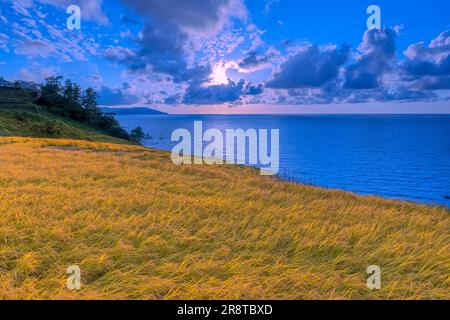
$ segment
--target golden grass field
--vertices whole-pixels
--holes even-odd
[[[0,137],[0,298],[6,299],[379,299],[450,299],[450,210],[372,197],[363,197],[344,192],[299,185],[259,176],[256,170],[242,167],[174,166],[167,153],[136,146],[79,141]],[[366,288],[366,270],[369,265],[379,265],[382,269],[382,290],[371,291]],[[81,266],[82,288],[78,292],[66,289],[66,268],[70,265]]]

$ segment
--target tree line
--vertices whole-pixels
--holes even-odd
[[[50,113],[60,116],[70,118],[78,122],[85,123],[106,133],[114,137],[141,142],[146,137],[141,128],[136,128],[129,134],[123,129],[115,118],[113,114],[103,113],[97,104],[98,95],[95,89],[89,87],[84,92],[78,84],[68,79],[62,84],[63,80],[63,76],[52,76],[45,79],[46,83],[41,86],[41,98],[35,103],[46,106]]]

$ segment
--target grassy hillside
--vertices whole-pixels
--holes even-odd
[[[191,299],[202,298],[283,299],[364,299],[450,299],[450,252],[450,210],[370,197],[362,197],[343,192],[298,185],[261,176],[253,169],[241,167],[173,166],[167,153],[135,146],[80,141],[0,137],[0,298],[28,299],[35,298],[69,299],[73,298]],[[382,290],[373,292],[366,288],[366,270],[369,265],[379,265],[382,269]],[[70,265],[81,266],[82,286],[80,292],[66,289],[66,268]]]
[[[9,88],[11,89],[0,88],[0,109],[3,110],[24,111],[37,113],[42,109],[33,104],[33,102],[36,98],[33,94],[26,90],[17,88],[15,89]]]
[[[88,126],[69,119],[55,116],[50,114],[42,113],[36,113],[24,111],[12,111],[0,109],[0,136],[16,136],[39,137],[64,138],[81,139],[91,141],[101,141],[119,143],[125,143],[126,141],[105,134]]]
[[[81,139],[93,141],[102,141],[118,143],[124,143],[125,141],[121,139],[115,138],[88,125],[78,122],[66,117],[57,116],[50,113],[45,106],[40,106],[33,103],[34,97],[28,91],[20,89],[0,89],[0,136],[17,136],[40,137]]]

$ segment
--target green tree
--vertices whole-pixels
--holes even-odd
[[[73,98],[75,102],[80,103],[82,99],[81,98],[81,87],[76,83],[74,83],[73,88]]]
[[[60,94],[62,89],[61,82],[63,78],[62,76],[53,76],[46,78],[46,82],[42,87],[42,94],[45,95],[58,95]]]
[[[141,127],[138,127],[132,130],[130,135],[130,139],[137,142],[142,143],[146,136]]]
[[[92,120],[101,115],[101,113],[97,105],[97,95],[96,91],[92,88],[87,88],[89,89],[86,89],[84,94],[82,98],[82,105],[88,114],[91,120]]]
[[[71,80],[67,79],[69,80],[66,80],[65,85],[63,90],[63,94],[64,98],[65,98],[71,102],[77,102],[75,101],[74,100],[74,86]]]

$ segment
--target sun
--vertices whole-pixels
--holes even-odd
[[[225,63],[226,62],[219,62],[213,66],[213,70],[211,76],[210,84],[213,85],[217,85],[226,84],[228,83],[227,70],[228,69]]]

